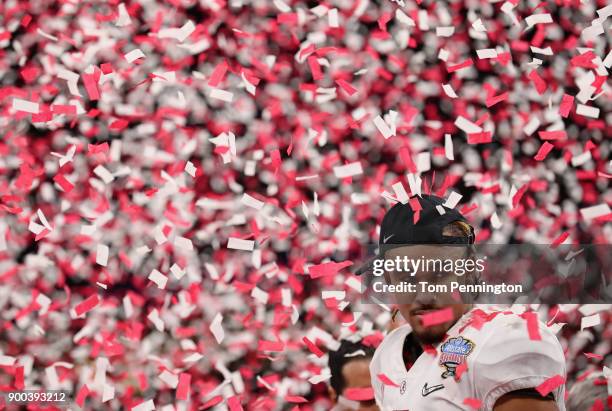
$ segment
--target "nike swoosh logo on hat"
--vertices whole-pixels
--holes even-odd
[[[440,390],[444,388],[444,385],[442,384],[435,385],[430,387],[428,387],[428,383],[425,383],[425,384],[422,389],[422,396],[424,397],[436,391]]]
[[[386,243],[390,238],[394,236],[394,234],[390,234],[392,235],[387,236],[383,239],[383,243]]]

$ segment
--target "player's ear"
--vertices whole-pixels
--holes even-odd
[[[336,403],[337,401],[337,397],[338,397],[336,392],[334,388],[330,386],[328,386],[328,394],[332,401],[332,402]]]

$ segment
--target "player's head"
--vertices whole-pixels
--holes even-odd
[[[335,404],[334,410],[343,411],[353,410],[368,411],[374,411],[378,409],[373,398],[361,401],[354,401],[347,397],[351,390],[366,388],[371,388],[371,381],[369,369],[369,365],[373,355],[374,349],[363,344],[360,341],[354,342],[347,340],[342,340],[339,349],[329,353],[329,366],[331,375],[329,391],[331,397]]]
[[[459,295],[448,292],[421,292],[420,290],[413,295],[404,295],[399,297],[398,308],[401,314],[410,325],[416,338],[423,344],[431,344],[443,340],[447,331],[469,308],[469,304],[460,299]],[[473,258],[470,251],[464,247],[425,244],[395,248],[386,253],[386,257],[405,256],[412,259],[419,259],[429,266],[421,269],[410,280],[414,283],[425,282],[432,286],[446,285],[450,288],[451,282],[468,283],[473,283],[473,272],[469,272],[460,276],[453,272],[441,273],[438,266],[449,261],[458,261]],[[471,232],[470,227],[459,221],[448,223],[441,229],[444,236],[469,236]],[[449,320],[435,325],[426,324],[425,316],[443,310],[449,310],[452,314]],[[390,272],[385,274],[385,278],[388,283],[398,283],[407,279],[403,273]],[[454,267],[465,266],[465,262],[460,264],[454,264]]]
[[[453,208],[446,208],[444,199],[431,195],[423,195],[412,199],[406,204],[398,203],[387,212],[381,225],[379,247],[379,258],[398,260],[422,261],[420,267],[412,272],[385,269],[384,278],[387,283],[398,284],[402,282],[411,282],[417,285],[424,283],[434,286],[446,284],[450,290],[450,283],[474,283],[476,273],[472,270],[465,270],[467,260],[473,259],[474,231],[461,213]],[[399,311],[410,325],[416,338],[424,345],[441,341],[448,330],[469,308],[466,300],[456,293],[444,292],[419,292],[400,295],[397,304]],[[425,324],[430,314],[442,310],[453,313],[449,320],[433,325]]]

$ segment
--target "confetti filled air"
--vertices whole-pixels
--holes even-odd
[[[475,230],[475,243],[594,244],[612,243],[612,81],[612,4],[598,0],[501,1],[367,0],[179,0],[101,1],[3,0],[0,11],[0,391],[61,390],[68,393],[71,410],[292,410],[340,410],[375,401],[372,387],[337,388],[333,353],[343,353],[338,361],[372,354],[390,330],[405,323],[392,304],[362,302],[362,280],[355,273],[366,245],[378,243],[383,215],[398,201],[412,208],[415,224],[426,217],[422,196],[433,194],[444,199],[440,214],[456,209]],[[559,339],[566,370],[532,386],[543,398],[563,391],[568,411],[612,409],[612,284],[602,287],[610,304],[524,304],[517,316],[530,340]],[[435,382],[413,388],[383,372],[370,377],[386,390],[416,392],[421,402],[445,393]],[[474,336],[505,316],[476,311],[467,331]],[[457,410],[487,409],[487,398],[476,393],[456,399]],[[569,404],[582,399],[579,383],[604,390],[601,398],[573,410]],[[472,351],[469,341],[453,340],[452,352],[425,345],[423,355],[457,355],[457,350]],[[454,313],[444,310],[423,314],[430,327],[449,321]],[[446,369],[451,381],[473,371],[467,361]],[[28,409],[67,409],[55,404],[30,403]],[[6,396],[0,396],[0,409],[13,409]]]

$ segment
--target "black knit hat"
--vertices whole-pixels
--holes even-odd
[[[357,275],[364,273],[370,268],[374,259],[381,258],[385,252],[397,246],[413,244],[463,244],[468,245],[474,243],[474,229],[469,225],[471,232],[469,236],[443,236],[443,228],[447,225],[457,221],[467,223],[466,219],[460,212],[453,208],[444,207],[445,200],[437,196],[425,194],[419,197],[415,197],[420,205],[419,216],[415,225],[415,212],[410,202],[404,204],[398,203],[388,210],[383,219],[381,224],[378,255],[356,270]],[[415,202],[414,198],[410,201]]]

